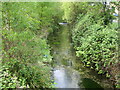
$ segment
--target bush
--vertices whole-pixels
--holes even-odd
[[[2,62],[5,67],[8,68],[9,71],[11,75],[14,74],[18,78],[16,79],[20,82],[20,86],[25,86],[29,85],[29,87],[33,88],[38,87],[36,88],[47,87],[51,87],[50,73],[50,66],[49,66],[45,63],[50,63],[52,59],[51,55],[50,57],[50,53],[49,46],[46,44],[46,40],[38,38],[33,32],[29,31],[22,31],[18,33],[11,30],[10,31],[4,30],[3,33],[3,58]],[[49,78],[46,78],[47,77]],[[4,87],[4,84],[3,85]]]
[[[72,31],[72,38],[74,46],[74,47],[76,50],[76,56],[80,57],[80,59],[84,64],[86,66],[91,68],[92,69],[96,70],[98,73],[99,74],[106,74],[106,77],[114,77],[111,72],[111,68],[114,68],[111,66],[113,66],[119,63],[118,58],[118,43],[117,29],[118,25],[115,23],[109,24],[106,26],[103,25],[103,19],[105,18],[97,19],[99,20],[94,20],[92,15],[88,13],[88,14],[84,15],[86,16],[80,15],[80,19],[78,21],[76,25]],[[117,75],[119,73],[113,73]]]

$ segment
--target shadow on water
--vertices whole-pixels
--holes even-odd
[[[94,90],[92,89],[96,90],[94,89],[100,90],[104,90],[103,87],[102,87],[96,82],[91,79],[87,78],[83,78],[82,81],[83,86],[87,89],[85,90]]]
[[[98,81],[101,81],[93,72],[91,74],[91,71],[84,67],[82,63],[79,62],[81,61],[78,61],[75,55],[75,53],[72,46],[70,36],[69,30],[67,25],[61,27],[63,28],[61,29],[53,34],[52,33],[49,37],[49,40],[48,40],[51,47],[51,53],[53,57],[53,61],[52,66],[53,67],[52,76],[53,79],[56,84],[53,85],[57,88],[85,88],[85,90],[87,90],[89,87],[89,90],[93,90],[93,88],[95,89],[95,88],[99,88],[101,90],[103,90],[102,86],[103,87],[105,87],[104,83],[105,83],[108,81],[104,80],[101,80],[104,82],[103,85],[102,84],[100,85],[101,82]],[[109,87],[110,86],[109,84],[105,85]],[[78,70],[74,69],[77,68]],[[99,85],[98,83],[98,82],[99,82]],[[97,90],[99,90],[97,89],[96,89]]]

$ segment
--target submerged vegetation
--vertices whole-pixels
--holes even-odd
[[[2,79],[1,84],[2,82],[1,88],[54,88],[53,83],[51,79],[51,69],[52,57],[50,54],[51,48],[48,43],[48,34],[55,35],[55,33],[59,31],[60,27],[59,22],[67,22],[69,27],[70,27],[69,31],[71,36],[73,46],[76,52],[76,56],[79,58],[80,64],[82,61],[84,66],[94,70],[99,74],[104,75],[112,81],[116,88],[120,88],[120,61],[117,59],[119,58],[118,51],[119,42],[118,37],[118,23],[112,21],[118,19],[113,14],[118,6],[118,2],[110,3],[114,6],[107,5],[109,6],[96,2],[63,2],[59,3],[47,2],[5,2],[2,5],[2,62],[1,75]],[[54,42],[55,45],[59,44],[58,42]]]

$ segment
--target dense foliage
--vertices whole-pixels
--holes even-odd
[[[58,4],[53,3],[37,2],[33,3],[29,2],[28,3],[24,2],[25,3],[17,2],[7,2],[2,4],[2,21],[3,25],[2,36],[2,54],[3,52],[2,64],[3,66],[1,72],[2,73],[0,77],[2,77],[2,84],[1,88],[15,88],[22,87],[27,88],[25,87],[36,88],[43,88],[47,87],[48,88],[52,87],[52,83],[50,79],[51,75],[50,74],[50,65],[52,58],[51,54],[50,56],[50,51],[49,46],[47,43],[47,37],[50,32],[57,28],[57,25],[54,25],[55,19],[59,18],[61,14],[57,14],[60,13],[55,11],[59,11],[55,8]]]
[[[1,74],[2,80],[0,80],[1,84],[1,88],[24,88],[28,87],[33,88],[49,88],[53,87],[50,79],[51,75],[50,71],[51,67],[50,65],[51,63],[52,57],[50,54],[50,48],[47,41],[49,33],[51,33],[51,36],[55,34],[60,27],[58,23],[62,21],[62,19],[67,22],[71,29],[72,41],[74,47],[76,51],[76,56],[80,58],[78,59],[83,62],[84,66],[92,69],[101,74],[105,75],[113,81],[117,88],[120,88],[120,71],[119,64],[120,66],[120,61],[118,61],[118,35],[117,37],[118,31],[118,24],[111,21],[116,18],[113,14],[115,10],[119,3],[113,3],[114,5],[110,10],[110,7],[99,2],[68,2],[70,3],[64,2],[62,3],[43,2],[6,2],[2,4],[2,67],[0,72]]]
[[[62,17],[65,19],[69,22],[72,27],[71,31],[72,35],[72,39],[74,47],[76,51],[76,54],[84,64],[86,66],[97,71],[99,75],[100,74],[104,74],[115,82],[117,88],[119,88],[120,82],[120,71],[119,66],[120,62],[118,59],[118,35],[117,37],[118,24],[116,23],[112,23],[112,21],[115,17],[112,14],[114,13],[114,9],[113,7],[110,11],[109,8],[109,6],[106,6],[100,3],[92,3],[88,2],[78,3],[73,2],[71,3],[63,3],[64,16]],[[65,9],[68,8],[70,9]],[[71,6],[73,7],[70,7]]]

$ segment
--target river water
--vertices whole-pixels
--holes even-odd
[[[79,59],[78,61],[75,55],[75,51],[73,49],[70,37],[69,28],[67,25],[63,25],[61,29],[53,34],[51,34],[49,38],[49,42],[51,47],[51,53],[53,57],[53,61],[52,68],[53,66],[52,75],[53,73],[52,78],[54,81],[54,86],[57,88],[100,88],[100,90],[102,90],[104,88],[112,88],[112,84],[106,79],[103,77],[99,76],[93,71],[89,70],[89,69],[84,67],[82,63],[80,63]]]

